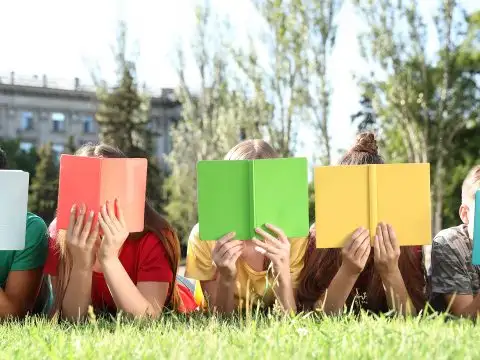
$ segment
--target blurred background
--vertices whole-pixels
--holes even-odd
[[[353,143],[357,132],[371,130],[377,132],[381,154],[390,162],[431,162],[433,232],[457,223],[461,183],[469,168],[480,161],[480,2],[476,0],[186,0],[81,0],[2,0],[0,4],[0,35],[2,50],[0,58],[0,145],[8,154],[10,167],[29,171],[31,175],[29,208],[49,222],[54,216],[57,196],[58,159],[61,153],[72,153],[84,143],[102,141],[118,146],[130,156],[140,156],[149,158],[148,195],[154,204],[176,227],[183,241],[196,221],[196,161],[204,159],[221,159],[233,145],[246,138],[265,138],[284,156],[307,156],[312,166],[334,164]]]

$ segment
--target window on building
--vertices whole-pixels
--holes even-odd
[[[94,119],[92,115],[85,115],[82,117],[83,127],[83,132],[86,134],[94,133]]]
[[[51,114],[52,126],[52,131],[55,132],[64,132],[65,130],[65,114],[64,114],[60,112],[56,112]]]
[[[31,130],[33,129],[33,113],[29,111],[24,111],[22,112],[21,113],[21,123],[20,127],[22,131]]]
[[[27,153],[31,151],[34,146],[35,145],[31,142],[20,142],[19,146],[22,151],[27,152]]]
[[[53,144],[52,146],[52,150],[57,158],[58,159],[59,159],[61,154],[65,152],[64,151],[65,148],[63,144]]]

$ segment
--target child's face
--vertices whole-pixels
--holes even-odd
[[[468,225],[468,231],[469,237],[472,241],[473,239],[474,224],[475,210],[475,201],[472,200],[472,201],[467,204],[462,204],[460,208],[460,216],[464,224]]]

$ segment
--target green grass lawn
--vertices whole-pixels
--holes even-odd
[[[390,359],[394,358],[409,359],[474,359],[480,357],[480,332],[471,321],[463,320],[447,321],[439,317],[423,319],[392,319],[361,316],[359,320],[351,317],[321,319],[311,316],[282,319],[262,315],[255,318],[222,318],[196,316],[189,319],[167,315],[155,322],[99,321],[84,325],[54,324],[42,319],[28,319],[23,323],[4,323],[0,328],[0,358],[39,359],[137,359],[141,358],[154,359],[228,359],[283,359],[324,358],[347,359],[357,358],[366,359]]]

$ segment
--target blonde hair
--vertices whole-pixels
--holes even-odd
[[[231,149],[227,154],[224,159],[227,160],[246,160],[265,159],[276,158],[279,156],[272,147],[266,141],[259,139],[254,139],[250,140],[246,140],[238,144]]]
[[[480,189],[480,165],[477,165],[471,169],[468,174],[463,183],[462,188],[462,203],[470,203],[475,197],[476,191]]]

